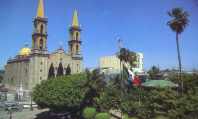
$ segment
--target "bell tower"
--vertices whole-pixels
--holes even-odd
[[[43,80],[47,80],[48,76],[48,59],[49,55],[47,49],[47,19],[45,16],[44,11],[44,7],[43,0],[38,0],[38,3],[37,14],[33,21],[33,25],[32,42],[32,51],[30,57],[31,55],[30,63],[30,67],[31,67],[29,71],[30,73],[30,81],[29,88],[32,89],[35,85],[40,83]]]
[[[75,10],[73,16],[72,24],[69,30],[70,38],[70,40],[68,42],[69,48],[69,52],[71,55],[72,56],[76,56],[81,55],[81,39],[80,37],[81,33],[81,29],[79,25],[78,19],[78,15],[77,10]]]
[[[44,9],[43,0],[39,0],[37,12],[36,18],[34,18],[33,25],[34,25],[34,29],[32,35],[32,52],[38,54],[46,54],[47,52],[47,18],[45,18]]]

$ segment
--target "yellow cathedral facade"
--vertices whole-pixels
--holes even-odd
[[[83,71],[83,58],[81,52],[81,37],[80,39],[81,32],[81,28],[79,24],[78,18],[78,14],[76,10],[74,11],[72,23],[69,29],[69,33],[70,37],[68,41],[68,49],[67,53],[62,47],[59,48],[55,51],[51,53],[48,52],[47,45],[47,39],[48,35],[47,30],[48,19],[45,17],[43,0],[39,0],[38,5],[37,14],[33,22],[32,43],[32,47],[30,48],[26,47],[22,48],[19,52],[15,57],[8,60],[6,65],[5,66],[5,73],[4,82],[6,86],[10,89],[16,90],[20,88],[22,88],[25,90],[32,90],[32,89],[35,85],[40,83],[43,80],[47,80],[49,76],[49,72],[55,75],[53,76],[57,76],[59,71],[58,71],[60,66],[61,66],[63,75],[67,75],[69,69],[69,73],[72,74],[79,73]]]

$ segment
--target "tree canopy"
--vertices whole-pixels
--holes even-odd
[[[39,85],[38,85],[34,88],[33,95],[33,100],[42,108],[49,108],[52,110],[72,110],[77,109],[79,108],[81,103],[84,98],[86,91],[86,89],[82,88],[82,86],[85,82],[85,75],[81,74],[77,75],[75,75],[63,77],[59,77],[54,79],[55,80],[48,80],[44,81]]]
[[[121,62],[125,62],[131,64],[129,65],[134,66],[136,61],[136,57],[137,59],[136,54],[137,53],[130,51],[130,50],[125,48],[121,48],[120,51],[117,56],[120,60]]]
[[[135,117],[142,119],[150,119],[154,118],[165,117],[168,119],[173,119],[180,118],[178,119],[194,118],[198,117],[197,111],[198,113],[198,74],[187,74],[183,75],[185,86],[184,94],[182,96],[178,94],[177,89],[171,88],[162,88],[154,87],[150,88],[144,87],[127,87],[127,83],[122,83],[126,80],[121,80],[119,75],[109,81],[108,82],[104,80],[104,75],[98,70],[94,70],[92,73],[87,70],[85,74],[72,75],[54,78],[54,80],[47,80],[36,86],[33,93],[33,99],[40,107],[45,108],[50,108],[50,110],[60,111],[63,110],[69,112],[74,112],[77,114],[81,114],[85,116],[83,110],[87,107],[91,107],[95,108],[99,112],[109,112],[109,110],[119,110],[130,118]],[[171,76],[171,80],[176,80],[177,74]],[[123,84],[123,87],[120,85]],[[89,114],[86,116],[90,116]]]
[[[160,69],[158,67],[154,66],[152,66],[151,69],[149,69],[148,73],[150,78],[153,79],[157,79],[159,77]]]
[[[185,27],[188,25],[189,21],[188,17],[189,15],[188,13],[181,8],[173,8],[172,10],[168,12],[168,15],[172,18],[169,22],[168,20],[168,24],[173,31],[179,33],[179,34],[184,31]]]

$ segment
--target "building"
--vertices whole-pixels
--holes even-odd
[[[120,66],[120,62],[119,58],[115,55],[111,56],[105,56],[100,58],[99,65],[100,69],[109,69],[119,72],[121,68]],[[143,63],[143,54],[141,53],[136,53],[136,58],[137,56],[136,62],[137,60],[136,65],[135,67],[132,67],[133,71],[139,73],[140,73],[144,72]]]
[[[11,89],[16,90],[23,88],[25,90],[31,90],[35,85],[40,83],[43,80],[47,80],[48,78],[48,74],[50,66],[53,66],[55,75],[57,74],[57,72],[59,65],[62,65],[64,74],[66,73],[66,69],[69,68],[71,72],[71,74],[83,72],[83,58],[81,52],[81,37],[80,39],[81,32],[81,28],[79,24],[78,18],[78,14],[76,10],[74,11],[73,20],[69,30],[70,39],[68,41],[68,45],[69,49],[67,53],[62,47],[58,48],[55,52],[49,53],[47,47],[48,35],[47,31],[48,19],[45,17],[43,0],[39,0],[38,5],[37,14],[33,22],[32,43],[32,47],[30,48],[26,47],[22,48],[19,52],[15,57],[8,60],[6,65],[5,66],[5,73],[4,82],[7,87]]]

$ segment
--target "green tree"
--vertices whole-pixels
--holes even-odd
[[[2,82],[3,78],[0,74],[0,84]]]
[[[107,113],[98,113],[95,118],[96,119],[110,119],[110,115]]]
[[[135,64],[136,60],[136,53],[129,50],[125,48],[121,48],[120,51],[117,56],[120,60],[120,67],[122,71],[124,66],[122,65],[125,63],[127,63],[131,65],[131,67],[137,64]],[[121,77],[123,80],[123,73],[121,70]]]
[[[59,66],[57,72],[57,76],[63,76],[63,66],[61,62],[60,61]]]
[[[177,52],[178,56],[179,68],[179,79],[181,82],[181,86],[183,92],[183,82],[181,78],[182,67],[181,60],[180,50],[179,43],[179,34],[181,34],[184,30],[188,24],[189,22],[188,15],[189,17],[188,13],[181,8],[173,8],[172,10],[168,12],[168,14],[172,19],[167,23],[168,25],[172,30],[172,31],[176,32],[176,38]]]
[[[99,95],[104,89],[106,85],[106,82],[104,80],[104,75],[102,74],[100,74],[100,70],[99,69],[95,69],[95,70],[92,71],[94,72],[88,72],[90,71],[86,70],[86,76],[87,80],[84,86],[83,84],[83,87],[87,89],[87,91],[85,95],[85,97],[83,101],[83,103],[84,107],[89,106],[93,106],[95,102],[94,99],[95,97],[99,96]],[[98,108],[97,106],[94,107]]]
[[[96,114],[97,113],[95,108],[91,107],[86,107],[83,111],[83,117],[86,119],[94,119],[94,118]]]
[[[3,76],[5,73],[5,71],[4,70],[0,70],[0,84],[3,80]]]
[[[150,78],[153,79],[157,79],[160,72],[160,69],[158,67],[154,66],[152,66],[150,70],[148,72]]]
[[[48,78],[54,78],[55,76],[53,62],[50,66],[50,68],[48,74]]]
[[[33,99],[39,107],[44,108],[48,108],[53,111],[60,111],[64,110],[70,112],[80,109],[81,103],[85,97],[86,89],[81,87],[84,85],[86,81],[86,77],[84,74],[80,74],[78,75],[74,75],[63,77],[58,77],[53,80],[47,80],[42,82],[34,88],[32,96],[33,96]]]

